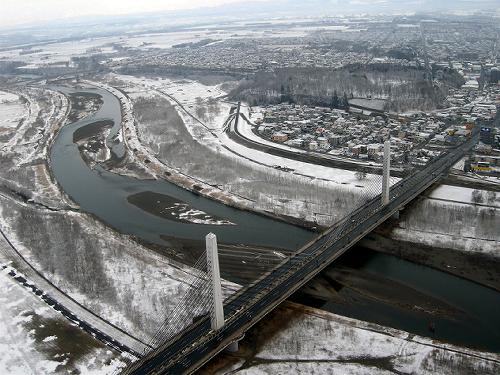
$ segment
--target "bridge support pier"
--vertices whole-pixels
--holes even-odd
[[[244,334],[235,341],[228,345],[225,349],[226,352],[231,353],[235,353],[239,351],[239,343],[245,336],[245,334]]]
[[[382,190],[381,196],[383,205],[387,205],[390,201],[390,141],[386,140],[384,143],[383,169]]]
[[[219,330],[224,324],[224,316],[222,295],[219,264],[217,242],[216,235],[210,232],[206,237],[207,267],[207,271],[212,292],[212,302],[210,308],[211,326],[212,330]]]
[[[390,217],[394,220],[399,220],[400,218],[400,211],[402,210],[399,210],[397,211]]]
[[[236,342],[232,342],[229,346],[227,346],[225,350],[230,353],[234,353],[238,352],[239,348],[239,341],[234,341]]]

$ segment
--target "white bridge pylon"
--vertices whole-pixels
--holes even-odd
[[[211,284],[212,298],[212,303],[210,304],[211,330],[217,330],[223,327],[224,323],[224,316],[222,294],[220,272],[218,254],[217,239],[215,234],[209,233],[206,237],[206,245],[207,267],[208,279]]]
[[[382,191],[382,204],[387,205],[390,201],[390,141],[386,140],[384,143],[383,167]]]

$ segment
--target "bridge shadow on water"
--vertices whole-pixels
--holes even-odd
[[[492,289],[436,269],[406,261],[397,257],[356,246],[343,255],[291,297],[292,301],[345,316],[402,330],[415,334],[462,346],[500,353],[500,293]],[[279,264],[290,252],[285,250],[275,251],[267,248],[220,244],[220,260],[222,276],[226,279],[241,285],[247,285]],[[193,259],[203,254],[203,241],[190,241],[183,243],[185,254],[193,254]]]
[[[356,246],[343,255],[291,297],[292,301],[352,318],[375,323],[458,345],[500,353],[500,293],[487,287],[429,267],[420,265],[389,255]],[[242,285],[247,285],[279,264],[291,252],[283,250],[275,251],[268,248],[223,244],[219,244],[221,271],[223,278]],[[193,259],[203,255],[203,241],[183,241],[182,247],[184,256],[183,262],[190,264]],[[186,259],[186,254],[193,255]]]
[[[438,270],[406,261],[399,258],[360,247],[355,247],[341,257],[291,297],[292,301],[315,307],[341,315],[403,330],[415,334],[466,347],[500,353],[500,293],[494,290]]]

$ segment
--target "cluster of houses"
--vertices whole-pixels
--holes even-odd
[[[383,156],[383,140],[390,138],[394,162],[422,165],[438,154],[445,147],[449,147],[469,136],[476,125],[491,120],[496,114],[496,109],[500,102],[500,87],[492,86],[482,91],[481,95],[466,96],[462,91],[452,92],[450,98],[451,100],[464,96],[464,100],[467,104],[429,113],[419,113],[403,116],[360,112],[355,107],[348,111],[323,107],[315,107],[285,103],[252,108],[251,119],[255,125],[253,131],[259,136],[270,141],[305,150],[324,153],[351,158],[379,162]],[[491,142],[485,142],[482,147],[490,150],[496,147],[496,133],[493,129],[494,135]]]
[[[372,55],[365,51],[340,51],[332,48],[326,49],[320,46],[310,45],[306,48],[302,48],[305,42],[304,38],[289,37],[285,38],[274,37],[256,39],[248,38],[224,40],[201,47],[187,47],[170,49],[161,54],[149,55],[140,61],[149,65],[169,67],[188,67],[198,69],[207,69],[217,71],[240,71],[244,72],[271,71],[277,68],[310,67],[320,67],[337,68],[354,62],[367,63],[373,59]],[[398,60],[388,57],[376,59],[380,62],[395,63],[402,65],[414,65],[409,61]]]
[[[362,160],[380,161],[383,157],[383,143],[386,139],[391,138],[392,157],[395,162],[420,164],[425,163],[432,157],[439,154],[439,150],[422,150],[422,146],[426,144],[437,135],[443,133],[448,127],[445,122],[431,116],[410,118],[396,118],[379,115],[360,117],[358,113],[352,113],[343,110],[320,107],[313,107],[290,104],[279,104],[263,107],[254,107],[251,118],[255,126],[253,130],[258,136],[271,141],[306,150],[320,152]],[[467,136],[471,130],[463,128],[452,131],[443,141],[452,143],[461,136]]]
[[[462,88],[455,90],[451,90],[447,100],[450,107],[448,111],[449,113],[462,116],[466,121],[473,122],[486,122],[496,117],[497,113],[497,107],[500,106],[500,86],[496,85],[487,85],[483,90],[471,89],[466,83]]]

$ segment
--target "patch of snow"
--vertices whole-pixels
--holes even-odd
[[[405,332],[352,319],[290,303],[286,303],[275,312],[269,315],[264,325],[266,330],[257,333],[253,345],[258,349],[252,354],[251,361],[246,361],[239,366],[233,362],[216,373],[221,374],[231,369],[231,374],[267,374],[271,373],[338,374],[352,375],[405,373],[430,375],[434,374],[455,373],[456,369],[469,368],[471,373],[492,374],[498,373],[500,368],[498,353],[484,353],[444,344],[421,337],[410,335]]]
[[[20,100],[19,96],[6,92],[0,91],[0,134],[1,136],[4,132],[11,131],[17,127],[26,114],[26,108]]]
[[[453,186],[447,185],[440,185],[429,194],[428,197],[431,198],[464,203],[470,204],[474,203],[473,196],[473,191],[479,191],[479,194],[481,194],[483,200],[480,202],[492,207],[496,207],[500,208],[500,196],[497,192],[498,198],[490,201],[487,200],[487,192],[485,191],[470,188]]]

